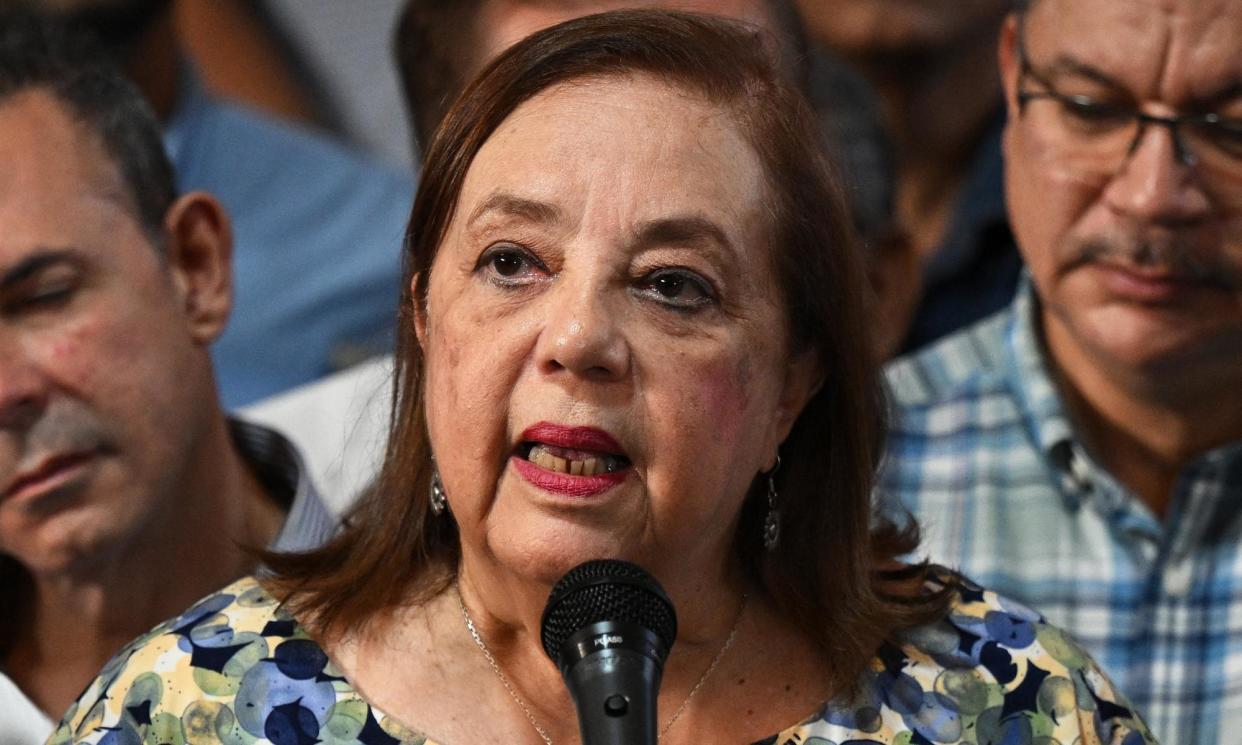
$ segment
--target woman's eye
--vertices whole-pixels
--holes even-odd
[[[502,244],[487,251],[480,259],[477,268],[486,271],[492,279],[506,284],[519,283],[536,273],[543,270],[543,265],[526,250],[511,244]]]
[[[495,255],[492,259],[492,266],[499,275],[509,277],[519,274],[527,265],[525,258],[516,253],[505,252]]]
[[[715,302],[715,297],[707,281],[690,272],[679,270],[662,270],[648,275],[640,283],[640,289],[664,303],[682,309],[691,309]]]

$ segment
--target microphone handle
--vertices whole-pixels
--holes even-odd
[[[655,635],[645,629],[627,624],[621,625],[603,621],[568,639],[567,647],[573,645],[580,655],[562,670],[568,688],[575,702],[583,745],[657,745],[657,698],[662,676],[662,666],[652,651],[659,642]],[[620,645],[601,647],[594,641],[601,638],[625,639]]]

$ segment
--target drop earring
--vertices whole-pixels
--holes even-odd
[[[781,463],[779,455],[777,455],[775,465],[767,474],[767,494],[768,510],[764,521],[763,532],[763,542],[766,550],[773,551],[778,546],[780,538],[780,511],[777,506],[778,496],[774,480],[775,473],[779,470]]]
[[[437,468],[433,458],[432,463],[433,468],[430,483],[430,494],[429,501],[431,510],[434,516],[439,516],[443,514],[447,508],[447,503],[445,491]]]

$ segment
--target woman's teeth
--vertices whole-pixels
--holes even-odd
[[[599,474],[616,472],[623,467],[621,460],[616,456],[604,455],[579,459],[573,459],[557,456],[541,445],[536,445],[531,448],[528,458],[532,463],[551,471],[573,475],[591,476]]]

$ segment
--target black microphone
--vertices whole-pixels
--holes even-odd
[[[560,670],[576,706],[583,745],[656,745],[657,699],[664,662],[676,637],[677,623],[673,605],[657,581],[639,566],[619,560],[592,560],[579,565],[562,577],[552,589],[540,623],[543,648]]]

